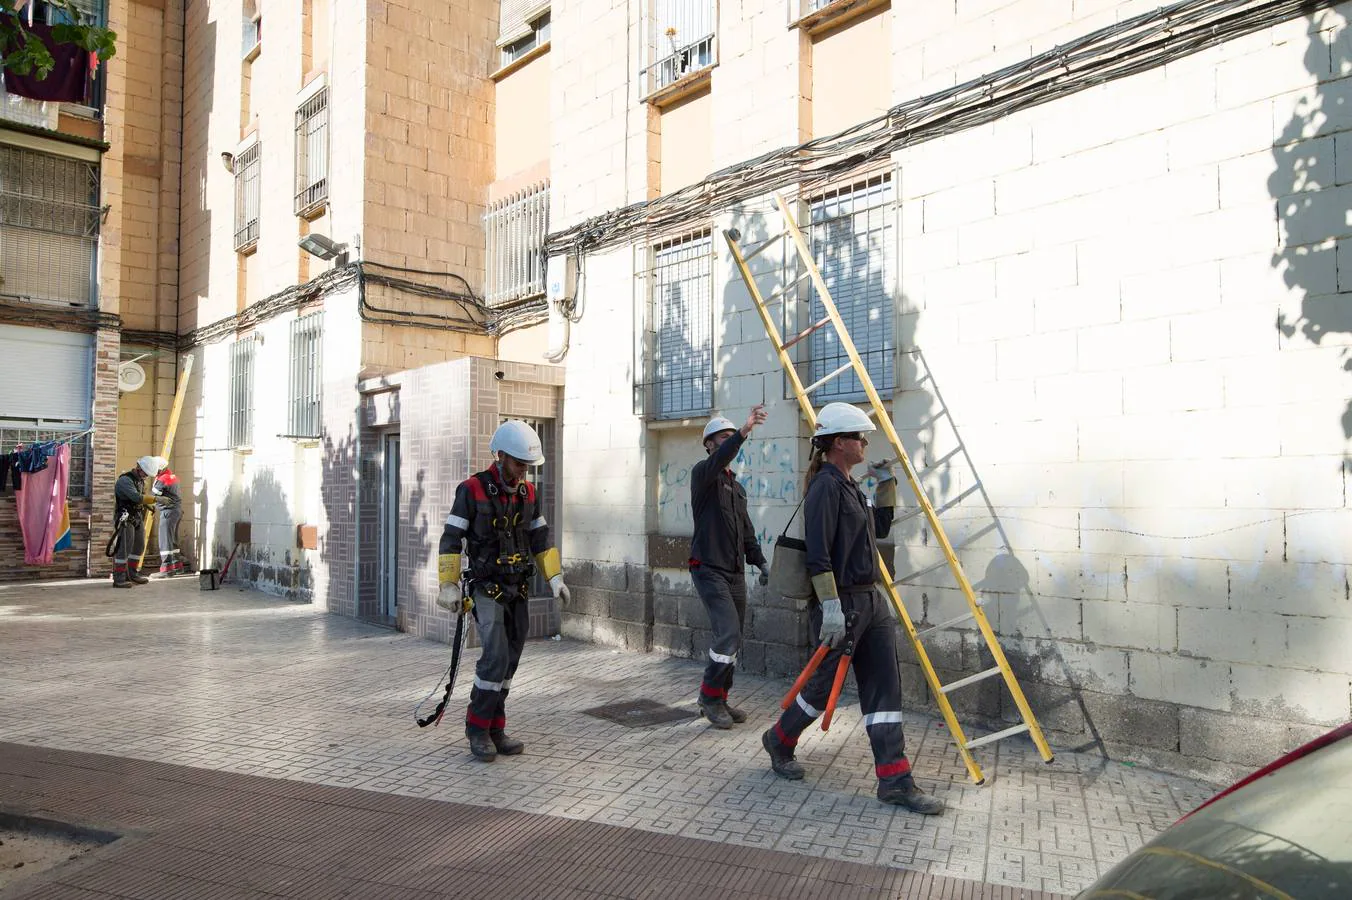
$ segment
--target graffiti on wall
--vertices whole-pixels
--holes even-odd
[[[757,526],[757,537],[763,546],[769,546],[782,528],[788,514],[779,515],[783,508],[795,506],[801,499],[801,473],[797,468],[797,449],[792,441],[766,440],[744,445],[731,466],[737,480],[746,490],[753,524]],[[690,473],[698,458],[687,461],[664,461],[659,465],[657,498],[660,531],[665,534],[690,534],[694,526],[690,500]],[[772,529],[765,519],[772,510],[778,527]]]

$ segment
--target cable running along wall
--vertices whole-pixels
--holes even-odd
[[[782,189],[818,190],[906,147],[978,126],[1079,91],[1156,68],[1191,54],[1335,4],[1338,0],[1185,0],[1096,31],[1021,62],[941,91],[899,104],[884,114],[840,133],[771,152],[717,172],[698,183],[659,198],[614,210],[548,236],[547,253],[581,253],[635,240],[636,233],[654,233],[683,228],[734,205]]]

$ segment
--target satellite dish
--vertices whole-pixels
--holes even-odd
[[[118,371],[118,381],[119,391],[123,393],[133,392],[141,388],[146,383],[146,372],[138,363],[132,361],[120,363]]]

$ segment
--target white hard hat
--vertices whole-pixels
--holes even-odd
[[[823,437],[840,434],[873,432],[876,427],[865,412],[850,404],[841,402],[832,402],[823,407],[818,415],[815,437]]]
[[[706,441],[712,436],[723,431],[736,431],[739,427],[728,419],[723,417],[714,417],[708,422],[703,431],[702,440]]]
[[[137,460],[137,466],[145,473],[152,476],[156,475],[168,465],[168,461],[162,457],[146,455]]]
[[[490,443],[490,453],[502,452],[529,465],[542,465],[545,461],[540,438],[533,428],[521,420],[509,420],[502,423],[495,432]]]

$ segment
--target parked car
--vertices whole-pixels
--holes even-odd
[[[1348,900],[1352,897],[1352,726],[1350,722],[1299,748],[1218,794],[1121,862],[1078,896],[1076,900]]]

